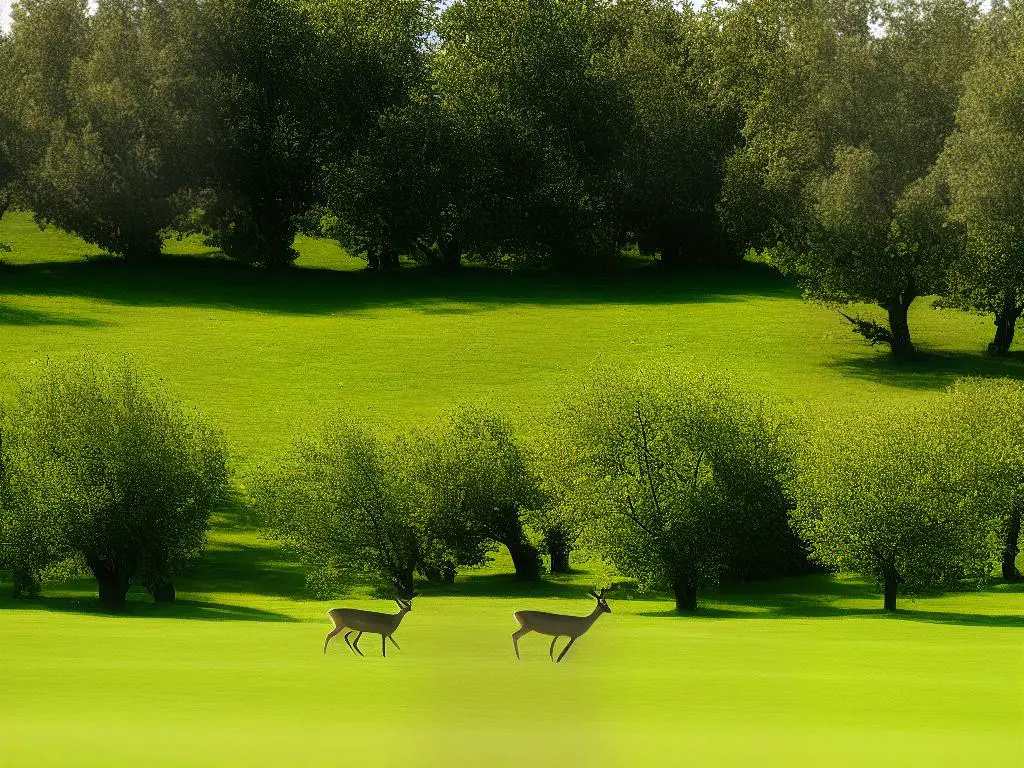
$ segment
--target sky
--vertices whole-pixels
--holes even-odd
[[[0,0],[0,27],[7,28],[9,17],[9,11],[11,0]]]

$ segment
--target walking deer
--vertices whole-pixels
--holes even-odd
[[[553,636],[549,650],[549,658],[556,662],[560,662],[574,642],[588,630],[602,614],[612,612],[604,596],[606,590],[602,589],[599,593],[591,592],[587,593],[598,602],[591,614],[582,617],[535,611],[519,611],[512,614],[521,627],[511,635],[517,659],[520,658],[517,639],[531,632]],[[556,641],[561,636],[569,637],[569,641],[555,660],[553,653]]]
[[[405,616],[411,609],[411,600],[419,594],[414,591],[408,598],[396,597],[395,600],[399,607],[398,613],[392,614],[355,609],[346,609],[338,608],[328,611],[328,615],[334,624],[334,629],[326,636],[324,647],[325,655],[330,640],[344,630],[349,630],[342,636],[347,646],[360,656],[364,655],[357,645],[363,633],[381,634],[382,654],[386,658],[386,641],[390,640],[395,647],[401,650],[393,636]],[[351,643],[349,637],[354,632],[358,634]]]

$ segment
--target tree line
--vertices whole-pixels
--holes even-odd
[[[983,10],[975,0],[738,0],[698,9],[666,0],[460,0],[440,6],[428,0],[100,0],[91,13],[85,0],[18,0],[9,31],[0,40],[0,212],[14,204],[125,259],[154,259],[171,233],[201,233],[228,256],[269,267],[291,264],[297,231],[334,238],[377,270],[395,268],[403,257],[449,270],[469,260],[508,266],[548,265],[577,271],[607,268],[630,246],[670,267],[734,263],[751,251],[801,282],[808,298],[834,305],[867,302],[886,312],[886,323],[849,315],[854,330],[902,357],[914,353],[908,310],[921,297],[939,295],[944,305],[993,316],[997,328],[989,351],[1006,354],[1024,306],[1024,115],[1024,13],[1018,0]]]
[[[501,414],[475,407],[457,408],[429,426],[389,433],[338,415],[307,431],[276,462],[257,467],[243,483],[231,483],[223,437],[128,360],[113,365],[83,359],[44,366],[5,415],[0,437],[0,569],[12,575],[15,597],[37,597],[43,581],[89,571],[95,577],[103,605],[121,610],[131,585],[142,585],[158,600],[174,600],[176,579],[200,556],[212,513],[232,492],[253,510],[265,533],[298,554],[315,591],[325,597],[358,582],[411,594],[414,580],[451,583],[460,568],[482,565],[499,546],[508,550],[519,579],[539,579],[546,561],[552,572],[568,572],[572,554],[636,581],[638,588],[671,591],[679,612],[695,611],[700,592],[721,582],[805,574],[811,565],[860,574],[879,584],[887,611],[896,609],[897,596],[981,585],[1001,566],[1003,578],[1015,581],[1024,490],[1024,386],[1010,381],[962,380],[928,403],[810,427],[764,400],[704,376],[685,376],[667,369],[633,371],[599,366],[568,388],[550,419],[528,440]]]

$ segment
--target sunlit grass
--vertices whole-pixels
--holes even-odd
[[[426,589],[396,635],[403,649],[382,660],[371,637],[362,642],[369,658],[354,659],[340,642],[322,656],[328,603],[310,599],[297,564],[234,517],[218,517],[209,551],[172,606],[154,606],[138,594],[127,617],[96,614],[89,582],[48,586],[44,600],[25,606],[0,597],[0,764],[5,765],[651,765],[1010,765],[1024,753],[1024,628],[1022,591],[1005,588],[904,602],[900,616],[882,616],[880,597],[855,580],[815,576],[706,595],[698,617],[677,618],[666,600],[619,591],[604,616],[557,667],[548,661],[546,640],[527,636],[521,663],[511,653],[512,610],[531,607],[585,614],[592,576],[584,573],[526,588],[509,578],[504,560],[443,590]],[[802,302],[795,287],[757,266],[722,274],[672,276],[639,269],[609,279],[499,274],[475,269],[451,278],[412,273],[382,277],[353,271],[360,263],[329,242],[300,240],[302,270],[270,275],[221,261],[196,239],[169,243],[170,264],[144,268],[96,258],[95,249],[53,230],[40,234],[23,214],[0,220],[0,239],[15,246],[0,269],[0,361],[6,392],[40,360],[88,351],[132,354],[225,430],[242,480],[253,461],[269,461],[322,410],[342,409],[390,428],[420,423],[455,403],[483,400],[503,409],[529,431],[548,417],[565,383],[597,360],[708,369],[815,417],[925,397],[963,374],[1020,376],[1021,363],[983,357],[992,326],[987,319],[915,306],[911,317],[917,341],[928,354],[919,362],[898,367],[852,334],[834,311]],[[390,605],[358,596],[343,602],[390,610]]]

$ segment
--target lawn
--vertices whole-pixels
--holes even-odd
[[[529,607],[578,613],[589,612],[587,572],[526,588],[509,579],[504,559],[443,589],[426,589],[396,636],[404,649],[382,660],[371,638],[364,638],[365,660],[352,657],[341,642],[321,656],[327,608],[336,603],[388,607],[359,595],[329,603],[309,599],[298,567],[235,515],[218,516],[207,555],[172,606],[152,606],[139,595],[127,617],[98,615],[85,582],[49,588],[45,599],[25,606],[0,597],[0,763],[7,765],[265,765],[335,763],[378,765],[820,765],[1008,765],[1024,756],[1024,627],[1022,590],[1008,587],[904,602],[900,616],[881,616],[881,598],[855,579],[822,576],[728,589],[708,597],[698,617],[677,618],[663,599],[621,591],[611,597],[612,608],[557,666],[550,664],[544,639],[527,636],[520,663],[511,654],[512,610]],[[811,415],[903,402],[938,391],[959,375],[1021,376],[1024,362],[989,360],[981,354],[991,330],[990,320],[916,305],[911,320],[924,359],[898,367],[853,335],[834,311],[801,302],[796,288],[757,265],[713,275],[663,276],[641,268],[607,279],[497,273],[475,269],[454,277],[368,274],[332,243],[303,239],[298,270],[273,276],[221,261],[194,240],[172,243],[169,263],[145,268],[93,257],[96,250],[56,231],[38,232],[25,216],[0,221],[0,239],[15,246],[0,269],[0,376],[6,393],[38,361],[86,350],[132,354],[225,430],[241,475],[255,462],[268,461],[324,410],[340,409],[387,427],[420,423],[456,403],[482,400],[506,410],[528,431],[547,418],[562,386],[599,358],[634,364],[661,362],[710,370]]]

